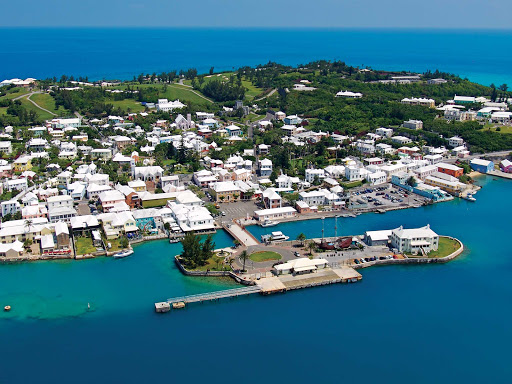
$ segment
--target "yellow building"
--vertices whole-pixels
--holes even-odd
[[[460,182],[456,181],[450,181],[446,180],[436,177],[432,176],[428,176],[425,180],[425,184],[432,186],[437,187],[455,196],[460,197],[463,191],[466,187],[466,185]]]
[[[20,156],[19,158],[15,160],[13,164],[13,168],[15,172],[24,172],[29,170],[32,169],[31,158],[28,156]]]
[[[240,188],[233,183],[234,182],[226,181],[224,182],[218,182],[210,184],[209,191],[214,198],[216,202],[231,202],[239,200],[241,196],[241,192]]]

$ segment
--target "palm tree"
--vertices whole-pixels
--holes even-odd
[[[296,240],[301,242],[301,246],[304,246],[304,242],[306,239],[306,235],[303,233],[301,233],[297,236]]]
[[[241,261],[242,259],[243,265],[243,270],[241,271],[245,271],[245,264],[248,259],[249,259],[249,255],[247,251],[245,250],[241,252],[240,256],[239,257]]]
[[[313,251],[316,247],[316,243],[314,241],[310,241],[307,245],[307,247],[309,251],[310,255],[313,255]]]
[[[33,223],[33,221],[29,219],[27,219],[26,221],[25,219],[24,226],[28,228],[28,231],[30,231],[30,229]]]

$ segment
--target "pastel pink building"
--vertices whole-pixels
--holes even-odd
[[[501,171],[508,173],[512,173],[512,162],[506,159],[500,162],[500,167]]]

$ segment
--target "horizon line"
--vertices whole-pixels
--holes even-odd
[[[20,25],[16,26],[0,26],[0,29],[149,29],[158,29],[181,30],[185,29],[190,30],[231,30],[235,29],[246,30],[357,30],[361,31],[370,30],[404,30],[427,31],[490,31],[494,32],[499,31],[508,32],[512,32],[512,27],[419,27],[398,26],[394,27],[387,26],[357,27],[329,26],[306,26],[302,27],[290,26],[164,26],[134,26],[122,25],[118,26],[104,25],[63,25],[59,26],[51,25]]]

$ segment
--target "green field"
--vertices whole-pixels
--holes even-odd
[[[174,100],[178,99],[183,102],[190,102],[198,104],[206,104],[211,102],[195,94],[191,88],[177,84],[166,84],[167,88],[165,92],[163,92],[165,85],[163,84],[145,84],[131,83],[130,86],[133,89],[141,89],[153,87],[159,89],[159,98],[166,98],[170,100]],[[112,88],[114,89],[126,89],[128,85],[122,85]]]
[[[260,251],[262,252],[257,252],[253,253],[249,256],[250,260],[254,261],[255,262],[261,262],[273,260],[280,260],[282,257],[279,253],[270,251]]]
[[[440,258],[445,257],[451,254],[460,248],[460,246],[459,242],[450,238],[444,237],[439,237],[439,243],[438,250],[436,251],[431,251],[428,255],[428,257],[433,258]]]
[[[257,96],[263,93],[264,89],[257,87],[250,81],[243,78],[242,80],[242,84],[247,90],[245,94],[246,99],[252,100]],[[217,80],[228,81],[230,76],[234,73],[231,72],[220,73],[222,74],[209,75],[205,76],[204,79],[203,86],[210,81],[217,79]],[[189,80],[185,80],[182,82],[186,85],[191,85],[193,81]]]
[[[3,96],[3,98],[12,99],[29,93],[29,90],[25,88],[19,87],[18,88],[14,88],[8,91],[7,95]]]
[[[490,131],[491,131],[503,134],[511,134],[512,132],[512,126],[500,126],[498,131],[497,128],[499,127],[492,126],[494,127],[484,128],[480,131],[486,131],[490,129]]]
[[[93,243],[91,238],[85,237],[80,237],[76,239],[75,245],[77,254],[80,255],[92,253],[96,252],[96,247],[93,246]]]
[[[55,104],[55,100],[51,95],[44,93],[39,94],[34,94],[29,98],[43,108],[47,109],[55,113],[60,116],[65,116],[69,115],[69,111],[65,109],[61,106],[57,109]]]
[[[125,99],[123,100],[109,101],[107,102],[111,104],[116,108],[120,108],[128,113],[134,113],[143,112],[146,108],[138,102],[132,99]]]
[[[19,99],[19,100],[24,108],[28,111],[34,111],[37,115],[39,119],[44,120],[48,120],[54,118],[55,116],[47,112],[42,110],[33,104],[26,98]]]

